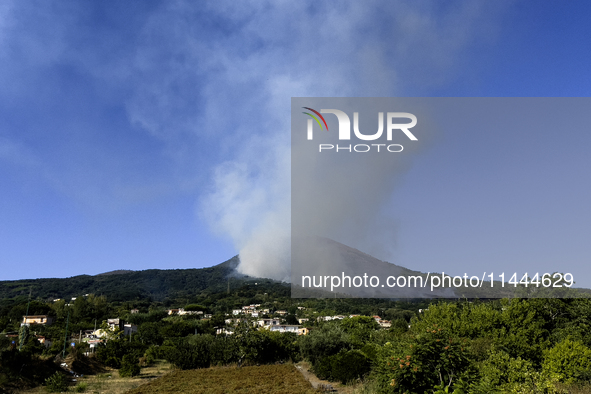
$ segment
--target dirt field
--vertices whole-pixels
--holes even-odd
[[[282,365],[270,365],[246,367],[222,367],[174,372],[150,383],[131,390],[128,394],[184,393],[207,394],[257,394],[261,393],[292,394],[310,394],[318,392],[312,386],[292,364],[284,364]]]

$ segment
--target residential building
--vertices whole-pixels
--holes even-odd
[[[26,325],[37,324],[49,326],[50,325],[54,322],[54,318],[48,315],[31,315],[27,316],[23,316],[23,320],[21,324],[22,325]]]
[[[300,325],[276,325],[274,326],[269,326],[269,330],[283,333],[288,332],[292,332],[298,334],[299,334]]]

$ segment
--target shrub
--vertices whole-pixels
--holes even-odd
[[[534,385],[538,379],[538,377],[531,362],[520,358],[514,358],[504,351],[489,351],[487,359],[481,363],[479,370],[481,378],[472,388],[472,392],[477,393],[489,393],[498,391],[507,392],[523,392],[519,390],[528,388],[532,391]]]
[[[422,333],[408,338],[408,342],[400,343],[397,347],[388,342],[379,352],[378,359],[376,366],[377,377],[384,389],[395,393],[431,391],[435,386],[443,386],[448,389],[452,387],[462,378],[467,382],[473,379],[473,366],[470,359],[467,341],[448,335],[446,331],[434,325]]]
[[[545,356],[542,366],[542,372],[552,380],[560,382],[571,383],[585,380],[589,378],[587,371],[591,370],[591,350],[579,341],[573,341],[566,339],[555,346],[551,349],[545,352]]]
[[[345,384],[350,381],[362,378],[365,375],[369,373],[371,366],[370,360],[359,350],[352,350],[348,351],[343,351],[332,357],[331,364],[331,374],[333,379]]]
[[[177,367],[181,369],[209,368],[211,362],[210,347],[213,338],[208,335],[202,336],[199,335],[188,338],[177,339],[172,346],[163,346],[166,360],[173,364]]]
[[[138,362],[139,362],[137,358],[130,354],[131,355],[125,355],[122,360],[121,364],[121,368],[119,370],[119,375],[122,377],[131,377],[139,375],[141,370]]]
[[[86,391],[87,389],[87,383],[85,382],[80,382],[77,386],[76,384],[74,391],[78,393],[82,393]]]
[[[68,381],[66,376],[59,372],[55,372],[54,374],[45,380],[45,384],[47,392],[64,392],[68,390]]]
[[[131,342],[125,339],[121,339],[117,340],[110,340],[105,344],[101,344],[96,351],[96,359],[106,365],[117,369],[121,368],[121,362],[123,357],[128,354],[132,354],[137,359],[143,355],[147,349],[147,346],[142,344],[139,342]]]
[[[328,356],[317,360],[313,365],[313,370],[317,377],[321,379],[326,380],[333,381],[332,374],[332,361],[334,356]]]
[[[310,334],[299,338],[300,350],[303,357],[308,359],[314,366],[321,360],[326,357],[334,355],[343,349],[347,350],[351,348],[351,344],[349,339],[349,335],[344,331],[342,327],[335,322],[331,322],[322,326],[320,329],[312,331]]]

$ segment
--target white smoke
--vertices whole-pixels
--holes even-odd
[[[289,278],[290,189],[290,97],[338,96],[388,96],[422,92],[435,85],[447,84],[455,75],[451,72],[473,44],[490,35],[491,18],[501,6],[497,3],[452,2],[444,4],[401,0],[356,2],[276,1],[224,2],[198,3],[183,1],[165,3],[146,23],[134,57],[134,73],[118,73],[117,65],[112,66],[113,78],[133,78],[139,87],[126,103],[130,118],[157,138],[167,141],[175,159],[185,164],[181,172],[193,165],[213,177],[210,187],[199,199],[199,212],[217,233],[230,238],[241,257],[239,271],[249,275],[285,279]],[[214,161],[215,168],[210,173],[211,162],[205,163],[190,153],[203,150],[204,145],[211,148],[206,158]],[[411,82],[413,89],[404,88]]]
[[[290,97],[337,96],[357,95],[388,96],[404,93],[397,86],[402,76],[422,80],[420,88],[425,88],[434,83],[443,83],[458,59],[488,25],[483,19],[491,10],[474,4],[455,3],[447,9],[434,10],[435,3],[400,2],[340,3],[330,6],[319,5],[315,2],[293,2],[270,6],[251,4],[256,10],[242,32],[245,42],[259,38],[261,50],[233,55],[225,53],[227,72],[231,75],[238,73],[243,81],[249,81],[258,88],[253,97],[245,97],[238,105],[260,115],[247,131],[253,135],[242,138],[242,147],[237,158],[220,164],[215,171],[213,190],[202,200],[202,211],[217,232],[230,237],[240,252],[239,271],[249,275],[289,280],[290,193],[289,122]],[[418,63],[425,73],[412,73],[408,70]]]

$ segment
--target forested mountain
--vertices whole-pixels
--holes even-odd
[[[237,273],[236,268],[239,262],[239,256],[234,257],[213,267],[197,269],[176,269],[166,270],[152,269],[140,271],[119,270],[107,272],[93,276],[83,275],[66,278],[30,279],[11,281],[0,281],[0,300],[6,300],[29,296],[29,290],[34,298],[43,300],[68,299],[86,294],[104,295],[111,301],[124,301],[143,300],[161,302],[172,299],[188,299],[198,295],[202,292],[217,293],[251,283],[260,283],[259,291],[266,286],[291,288],[286,284],[269,279],[248,277]],[[568,286],[548,287],[554,280],[544,285],[539,277],[537,284],[530,278],[531,285],[523,285],[523,277],[519,283],[495,281],[492,288],[488,285],[475,288],[469,285],[458,287],[438,287],[433,291],[427,286],[428,274],[380,260],[358,250],[329,239],[311,236],[306,242],[297,244],[304,248],[312,249],[321,247],[323,257],[333,256],[332,273],[346,273],[351,276],[376,275],[384,280],[388,275],[421,277],[425,282],[425,286],[398,288],[400,287],[342,287],[330,292],[330,283],[323,288],[308,287],[303,289],[296,281],[291,294],[295,298],[320,297],[373,297],[386,299],[391,298],[458,298],[477,299],[516,297],[542,298],[553,297],[589,297],[591,293],[590,289],[575,289]],[[300,267],[296,267],[295,278],[307,272]],[[430,272],[431,278],[440,274]],[[327,271],[324,275],[333,275]],[[268,293],[275,292],[269,289]]]
[[[30,289],[35,298],[48,299],[55,299],[60,298],[67,299],[87,294],[103,295],[112,301],[126,301],[138,299],[150,299],[154,301],[162,301],[167,298],[176,298],[191,294],[195,294],[205,290],[218,292],[227,289],[228,285],[233,286],[240,286],[256,279],[236,274],[235,268],[239,260],[236,256],[226,261],[213,267],[197,269],[180,269],[164,270],[154,269],[139,271],[120,271],[92,276],[88,275],[83,275],[66,278],[30,279],[0,282],[0,299],[7,299],[22,296],[28,296]]]

